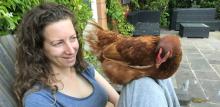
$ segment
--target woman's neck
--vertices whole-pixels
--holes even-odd
[[[73,67],[64,68],[52,67],[53,73],[54,71],[55,76],[58,80],[62,80],[64,78],[69,76],[73,74],[75,75],[76,73],[75,68]]]

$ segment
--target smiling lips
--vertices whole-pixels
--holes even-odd
[[[63,59],[64,59],[71,62],[72,61],[74,60],[74,56],[70,56],[72,57],[63,57]]]

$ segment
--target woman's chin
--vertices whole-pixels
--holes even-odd
[[[66,63],[66,66],[71,67],[75,65],[75,61],[71,62]]]
[[[72,62],[68,61],[64,61],[66,62],[61,62],[63,63],[59,65],[61,66],[66,67],[71,67],[75,65],[75,61],[70,61]]]

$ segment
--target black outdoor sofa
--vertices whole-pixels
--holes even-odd
[[[135,31],[133,33],[134,36],[145,35],[159,35],[160,33],[160,12],[158,11],[141,10],[136,10],[138,11],[134,11],[129,13],[127,18],[128,22],[135,26]]]
[[[177,8],[173,9],[173,10],[171,14],[171,20],[170,29],[177,30],[181,29],[180,28],[180,24],[183,23],[201,23],[205,24],[209,26],[209,30],[213,31],[216,30],[220,30],[220,20],[216,19],[217,13],[215,8]]]

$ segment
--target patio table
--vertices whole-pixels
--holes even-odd
[[[181,37],[185,37],[200,38],[208,38],[209,36],[209,26],[203,23],[180,23],[180,29],[179,33]]]

